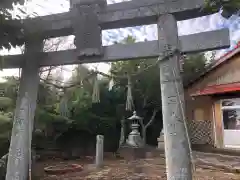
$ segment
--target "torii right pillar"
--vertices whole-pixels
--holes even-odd
[[[192,180],[192,173],[191,158],[190,151],[188,143],[187,134],[184,123],[184,92],[182,83],[182,79],[180,73],[180,52],[175,54],[170,58],[161,62],[159,66],[160,68],[160,76],[161,92],[162,102],[163,122],[164,136],[165,148],[166,164],[167,180]],[[159,46],[164,42],[166,49],[166,53],[171,49],[181,49],[178,36],[177,22],[172,14],[164,14],[159,17],[158,22],[158,36]]]

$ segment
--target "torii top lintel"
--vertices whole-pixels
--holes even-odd
[[[103,55],[102,40],[101,34],[102,29],[99,18],[101,12],[112,12],[107,9],[107,4],[106,0],[70,0],[70,13],[72,16],[71,22],[73,30],[73,34],[75,35],[75,44],[77,48],[78,53],[77,55],[79,59],[85,59],[90,57],[99,56],[99,57]],[[147,8],[148,11],[144,11],[143,17],[147,17],[150,12],[155,13],[155,18],[156,22],[160,14],[164,13],[185,12],[186,10],[190,10],[202,7],[202,1],[196,0],[189,1],[183,0],[171,0],[166,1],[146,0],[133,0],[125,3],[126,9],[134,12],[133,17],[135,19],[139,18],[135,15],[139,15],[139,11],[142,8]],[[116,17],[116,21],[117,20],[121,19],[121,15],[125,14],[121,14]],[[116,10],[121,9],[118,5]],[[200,5],[196,2],[199,1]],[[119,5],[124,5],[123,3]],[[171,10],[175,9],[175,11]]]
[[[98,21],[100,26],[102,30],[108,29],[130,27],[135,26],[152,24],[156,23],[158,16],[165,13],[169,13],[173,14],[178,21],[202,16],[210,14],[202,9],[204,5],[204,0],[133,0],[129,1],[107,5],[98,13]],[[73,15],[70,8],[69,12],[51,15],[34,18],[25,20],[21,23],[20,21],[14,21],[14,23],[20,27],[24,27],[26,34],[30,34],[35,33],[42,34],[44,38],[64,36],[73,34],[73,30],[72,21]],[[71,4],[79,4],[84,3],[87,1],[77,0],[71,0]],[[89,0],[90,3],[95,3],[99,1],[97,0]],[[98,0],[103,2],[104,0]]]

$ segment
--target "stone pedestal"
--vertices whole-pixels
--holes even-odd
[[[128,163],[129,167],[133,173],[140,174],[138,173],[143,173],[144,169],[143,170],[141,163],[140,165],[138,159],[145,159],[146,155],[146,153],[145,148],[141,147],[133,147],[128,145],[124,145],[126,146],[123,146],[119,149],[120,157],[124,158]]]
[[[145,148],[141,147],[132,147],[128,145],[125,145],[119,148],[119,150],[120,156],[124,158],[125,160],[129,161],[145,158],[146,153],[145,152]]]
[[[161,156],[159,155],[164,155],[164,149],[159,149],[155,147],[146,145],[147,146],[136,148],[130,147],[127,145],[120,147],[118,152],[119,152],[120,157],[121,157],[126,160],[129,161],[145,158],[149,158],[151,159],[157,157]]]

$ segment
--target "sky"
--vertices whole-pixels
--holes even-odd
[[[235,46],[238,41],[240,41],[240,17],[234,16],[228,19],[223,18],[220,14],[221,13],[217,13],[212,15],[178,22],[178,30],[179,36],[214,30],[225,28],[229,28],[230,32],[231,48],[218,51],[217,55],[220,56],[227,51]],[[127,28],[108,30],[103,31],[103,45],[110,45],[116,41],[120,41],[129,35],[133,36],[139,41],[149,40],[153,40],[157,39],[157,30],[156,25],[150,25],[146,26],[141,26],[137,27]],[[32,14],[34,12],[41,16],[58,13],[65,12],[69,11],[69,4],[68,0],[29,0],[23,7],[28,14]],[[73,36],[68,36],[70,37],[65,37],[61,45],[62,49],[67,49],[73,46]],[[91,64],[90,67],[94,67],[101,71],[107,72],[109,69],[109,65],[105,63],[99,63],[97,64]],[[0,72],[0,77],[6,76],[17,75],[19,74],[19,70],[13,70],[7,69]],[[17,54],[21,53],[20,48],[16,49],[11,49],[10,51],[2,50],[1,54],[7,55],[8,54]],[[70,77],[69,69],[71,70],[72,66],[68,66],[64,68],[69,70],[66,70],[63,75],[65,80]],[[108,4],[116,3],[121,2],[127,0],[107,0]],[[19,14],[19,11],[17,10],[18,6],[16,6],[13,15]]]

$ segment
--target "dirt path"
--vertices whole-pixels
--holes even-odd
[[[207,165],[211,167],[213,167],[224,170],[229,172],[233,172],[240,173],[240,157],[236,156],[231,156],[218,154],[208,153],[195,152],[195,159],[197,164],[200,165]]]
[[[78,173],[72,173],[60,176],[50,176],[41,179],[50,180],[89,180],[114,180],[118,180],[123,179],[128,180],[132,180],[136,179],[141,180],[147,179],[152,180],[166,180],[165,165],[165,160],[162,154],[160,157],[152,159],[142,159],[135,161],[128,162],[124,160],[105,160],[105,166],[101,169],[96,169],[92,166],[85,165],[85,171]],[[238,169],[240,162],[240,158],[238,157],[227,156],[214,154],[194,152],[195,159],[196,165],[196,172],[194,172],[194,180],[240,180],[240,175],[236,169]],[[73,162],[81,164],[81,160]]]

